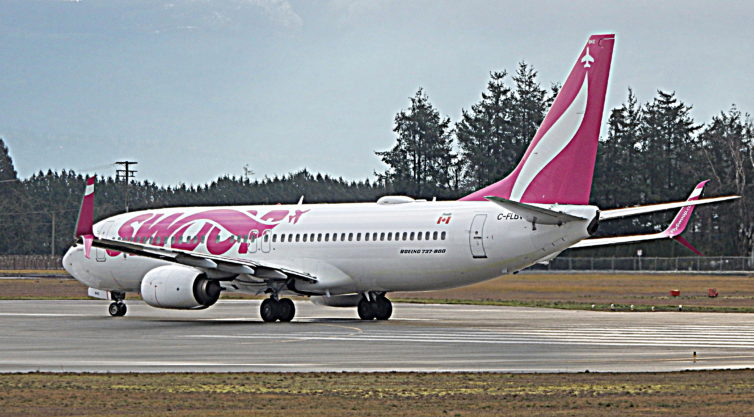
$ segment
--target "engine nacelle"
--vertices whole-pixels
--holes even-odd
[[[163,308],[180,309],[203,309],[211,306],[216,303],[219,298],[222,288],[217,281],[208,279],[204,273],[196,268],[179,265],[167,265],[153,269],[146,273],[141,283],[141,295],[144,301],[151,306]]]

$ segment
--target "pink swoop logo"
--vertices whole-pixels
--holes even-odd
[[[276,228],[284,219],[295,225],[308,210],[272,210],[260,216],[256,210],[243,211],[225,208],[220,208],[187,215],[183,212],[165,213],[145,213],[137,215],[123,223],[116,233],[121,239],[147,243],[156,246],[169,246],[176,249],[194,250],[203,243],[210,254],[219,255],[227,252],[238,243],[238,253],[243,254],[248,252],[249,240],[238,242],[235,237],[263,236],[267,231]],[[107,250],[109,256],[117,256],[120,252]],[[190,228],[193,233],[187,234]]]

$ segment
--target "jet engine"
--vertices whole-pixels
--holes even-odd
[[[141,283],[141,296],[146,303],[154,307],[176,309],[203,309],[211,306],[216,303],[222,290],[217,280],[211,280],[207,278],[206,274],[196,268],[179,265],[167,265],[153,269],[146,273]]]

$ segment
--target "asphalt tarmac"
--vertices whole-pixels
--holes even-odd
[[[487,306],[396,304],[392,320],[365,322],[356,319],[356,310],[316,306],[306,301],[296,302],[298,314],[292,323],[263,323],[259,317],[259,301],[223,300],[206,311],[179,311],[156,309],[137,301],[128,301],[129,314],[121,318],[109,317],[105,301],[0,301],[0,372],[50,371],[55,372],[143,372],[316,371],[503,371],[507,372],[660,371],[754,367],[754,314],[667,312],[643,313],[581,311]]]

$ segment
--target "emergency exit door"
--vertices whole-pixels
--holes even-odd
[[[474,258],[486,258],[487,256],[484,247],[484,226],[487,216],[486,214],[476,214],[473,219],[469,235],[469,241],[471,253]]]

